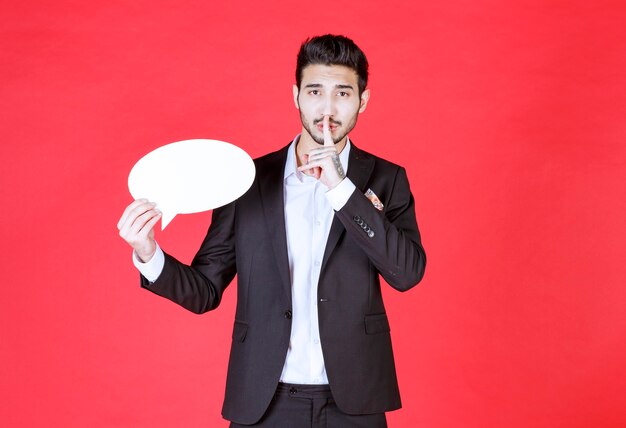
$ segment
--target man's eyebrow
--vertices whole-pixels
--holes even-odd
[[[354,90],[354,86],[347,84],[339,84],[335,85],[336,90],[337,89],[349,89]],[[304,85],[304,88],[322,88],[323,86],[322,84],[318,83],[312,83]]]

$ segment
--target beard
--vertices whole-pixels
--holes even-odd
[[[324,145],[324,140],[323,133],[320,136],[312,131],[317,131],[317,125],[323,121],[323,118],[312,120],[312,125],[304,115],[303,116],[302,110],[299,110],[301,122],[304,128],[315,142],[320,145]],[[333,137],[333,143],[336,144],[345,138],[348,133],[355,127],[358,116],[358,111],[350,120],[350,121],[346,127],[342,129],[343,122],[332,119],[329,120],[329,124],[337,125],[337,130],[341,132],[335,137]]]

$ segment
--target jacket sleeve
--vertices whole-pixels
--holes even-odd
[[[350,197],[345,205],[336,214],[346,229],[347,233],[358,243],[387,283],[399,291],[406,291],[419,283],[425,272],[426,259],[415,215],[414,200],[410,190],[405,170],[398,166],[386,205],[381,212],[374,207],[371,201],[357,189]]]
[[[200,248],[189,267],[165,252],[165,262],[161,275],[152,283],[142,276],[141,281],[141,286],[180,305],[193,312],[199,314],[215,309],[220,304],[223,292],[233,279],[236,273],[235,240],[234,226],[235,212],[235,202],[213,211],[212,221],[207,234]]]

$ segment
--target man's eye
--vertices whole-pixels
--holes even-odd
[[[312,95],[318,95],[320,94],[319,90],[311,90],[309,93]]]
[[[344,97],[349,95],[348,92],[342,91],[341,90],[338,94],[339,96]]]

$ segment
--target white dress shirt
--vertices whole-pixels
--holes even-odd
[[[296,146],[300,136],[296,136],[289,148],[285,167],[283,184],[285,207],[285,221],[292,296],[292,326],[289,346],[286,359],[280,379],[282,382],[300,384],[328,384],[325,368],[320,340],[317,305],[317,290],[323,256],[334,213],[342,208],[355,190],[354,184],[347,178],[331,190],[314,178],[297,171]],[[165,255],[157,244],[157,251],[150,261],[142,263],[135,255],[132,260],[143,276],[150,281],[156,281],[163,268]],[[349,140],[339,156],[344,171],[348,170],[348,158],[351,146]]]
[[[334,213],[333,209],[340,210],[355,189],[349,179],[345,179],[331,191],[317,179],[297,171],[296,154],[297,136],[289,149],[284,173],[285,221],[292,294],[292,325],[289,348],[280,381],[288,383],[303,384],[328,384],[320,341],[317,305],[317,290],[323,256]],[[343,169],[347,171],[350,146],[349,141],[339,156]]]

